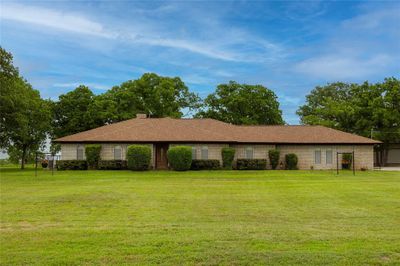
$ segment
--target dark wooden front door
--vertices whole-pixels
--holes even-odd
[[[167,152],[169,145],[165,143],[161,143],[159,144],[155,144],[156,146],[156,169],[167,169],[168,167]]]

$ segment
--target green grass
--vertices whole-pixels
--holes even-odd
[[[310,265],[391,265],[400,265],[400,172],[359,172],[354,176],[348,172],[342,172],[338,177],[332,171],[240,171],[184,172],[74,171],[56,172],[53,177],[49,171],[40,170],[37,178],[32,169],[23,171],[4,167],[1,171],[1,238],[0,261],[2,265],[144,264],[156,264],[253,265],[257,264]]]

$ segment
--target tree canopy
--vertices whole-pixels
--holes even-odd
[[[8,149],[13,148],[21,151],[21,167],[23,169],[27,154],[34,152],[43,144],[50,129],[50,121],[51,115],[49,106],[49,102],[42,99],[38,91],[33,89],[30,84],[19,75],[18,69],[13,66],[13,60],[12,55],[0,47],[0,61],[1,65],[0,80],[0,104],[1,126],[1,147]]]
[[[99,98],[99,106],[105,105],[108,106],[112,120],[117,121],[125,120],[134,117],[138,113],[144,113],[153,117],[172,117],[179,118],[183,116],[183,109],[190,111],[196,109],[199,105],[200,98],[194,93],[190,92],[188,88],[180,78],[163,77],[153,73],[147,73],[137,80],[131,80],[114,87]]]
[[[196,114],[196,117],[205,118],[211,118],[230,123],[235,124],[255,125],[259,124],[266,125],[275,125],[284,124],[282,116],[282,112],[279,108],[279,103],[274,92],[261,85],[253,85],[241,84],[231,81],[227,84],[222,84],[218,85],[215,92],[207,96],[204,101],[204,105],[201,111]]]
[[[190,92],[187,86],[178,77],[172,78],[159,76],[153,73],[148,73],[136,80],[131,80],[123,83],[102,94],[96,95],[87,87],[83,85],[79,86],[75,90],[59,96],[59,100],[53,103],[53,137],[60,137],[91,129],[96,127],[115,122],[130,119],[135,117],[137,113],[144,113],[153,117],[174,117],[179,118],[183,116],[183,109],[190,111],[198,107],[200,99],[196,94]]]
[[[52,127],[53,127],[52,135],[57,138],[91,129],[103,125],[102,121],[97,120],[98,113],[91,111],[94,105],[95,97],[94,93],[87,87],[83,85],[80,85],[74,90],[62,95],[60,95],[58,101],[52,103],[53,117]]]
[[[334,83],[323,86],[319,86],[312,90],[310,94],[306,96],[306,103],[298,109],[297,113],[300,117],[302,124],[319,125],[323,125],[334,128],[368,137],[372,135],[376,139],[380,140],[386,143],[400,141],[400,81],[395,78],[386,78],[383,83],[371,84],[367,82],[360,84]]]

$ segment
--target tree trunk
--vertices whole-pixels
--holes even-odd
[[[26,147],[23,147],[21,161],[21,170],[23,170],[25,166],[26,152]]]

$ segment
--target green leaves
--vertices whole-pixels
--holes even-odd
[[[12,55],[0,47],[0,59],[1,69],[0,81],[1,85],[0,90],[0,143],[1,147],[9,149],[11,147],[20,151],[22,162],[21,167],[23,168],[26,156],[30,153],[34,153],[43,143],[50,128],[51,115],[49,102],[41,99],[39,92],[33,89],[30,84],[19,75],[18,71],[12,64]]]
[[[172,117],[179,118],[183,116],[182,110],[185,109],[192,111],[198,107],[200,99],[196,94],[189,92],[188,88],[179,77],[163,77],[153,73],[147,73],[137,80],[131,80],[123,83],[119,86],[114,87],[103,95],[104,99],[113,102],[115,109],[110,112],[115,121],[120,121],[135,117],[136,113],[144,113],[153,117]]]
[[[274,92],[260,85],[255,85],[239,84],[233,81],[232,81],[227,84],[219,84],[215,93],[211,94],[206,98],[202,110],[195,116],[203,118],[213,118],[222,121],[234,124],[244,124],[248,125],[265,124],[283,124],[282,113],[279,107],[277,97]]]
[[[316,87],[310,94],[306,96],[306,104],[300,107],[297,113],[300,117],[303,124],[316,124],[323,125],[369,137],[373,132],[373,138],[378,139],[386,143],[400,141],[400,81],[395,78],[387,78],[383,83],[369,84],[367,81],[362,84],[348,84],[339,82],[330,84],[323,87]]]

